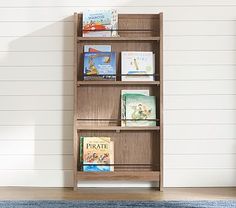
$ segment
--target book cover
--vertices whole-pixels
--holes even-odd
[[[154,60],[154,56],[153,52],[145,52],[139,51],[141,52],[133,51],[124,51],[122,52],[121,53],[121,61],[122,59],[121,68],[122,75],[122,81],[153,81],[154,79],[155,69],[154,64],[155,66]]]
[[[84,45],[84,52],[111,52],[111,45]]]
[[[125,98],[126,95],[134,95],[134,94],[138,95],[149,96],[149,90],[122,90],[121,93],[121,126],[126,126],[126,115],[125,111],[126,107]]]
[[[127,95],[125,96],[126,108],[126,119],[131,119],[126,121],[126,126],[156,126],[156,120],[155,122],[156,116],[156,97],[154,96],[133,95]],[[153,120],[154,121],[150,120],[150,119],[154,119]]]
[[[114,166],[105,166],[109,164],[114,164],[114,145],[110,138],[111,137],[84,137],[83,142],[83,171],[90,172],[107,172],[112,171],[114,170]],[[106,165],[104,166],[101,165]]]
[[[118,24],[118,15],[117,11],[112,9],[113,10],[89,10],[84,12],[83,15],[83,37],[113,37],[118,36],[117,30]]]
[[[116,56],[115,52],[85,52],[84,55],[84,80],[115,80],[116,78]]]
[[[83,163],[83,143],[84,137],[80,137],[79,144],[79,148],[80,158],[79,162],[82,163]]]

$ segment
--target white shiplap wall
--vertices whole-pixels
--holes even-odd
[[[197,186],[236,186],[236,11],[236,0],[196,0],[148,0],[144,1],[130,0],[102,0],[98,3],[100,8],[117,8],[120,13],[151,13],[164,12],[164,65],[165,93],[164,106],[165,110],[164,173],[164,183],[165,187],[182,186],[188,187]],[[0,0],[0,151],[0,186],[72,186],[72,128],[73,94],[73,13],[82,11],[88,8],[98,8],[97,1],[87,0],[49,0],[45,1],[33,0]]]

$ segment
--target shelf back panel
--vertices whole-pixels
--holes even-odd
[[[114,143],[114,160],[117,165],[115,167],[115,171],[124,171],[141,170],[139,171],[148,170],[159,170],[159,149],[157,148],[159,145],[159,133],[155,131],[151,131],[133,132],[125,131],[119,132],[109,131],[79,131],[78,134],[79,137],[84,136],[106,137],[110,137]]]
[[[112,52],[116,52],[116,70],[118,75],[122,74],[121,73],[121,52],[124,51],[151,51],[155,53],[155,74],[159,74],[159,66],[158,68],[159,60],[159,42],[155,41],[123,41],[125,42],[117,41],[105,41],[107,42],[101,41],[95,41],[97,42],[91,41],[80,41],[78,45],[78,80],[81,81],[83,80],[83,76],[84,60],[83,55],[84,57],[83,51],[84,45],[111,45]],[[120,82],[121,78],[119,75],[117,78],[118,82],[119,80]],[[156,81],[158,81],[157,78]]]
[[[78,108],[77,117],[79,119],[77,124],[93,126],[119,126],[121,122],[116,119],[120,119],[121,99],[121,90],[149,90],[150,95],[156,96],[156,105],[158,106],[159,100],[157,96],[158,90],[158,86],[101,86],[94,85],[96,86],[81,86],[77,88],[78,93],[78,97],[77,104]],[[115,119],[118,121],[88,121],[82,119]],[[158,120],[159,111],[156,107],[157,115]]]

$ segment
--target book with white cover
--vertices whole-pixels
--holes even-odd
[[[121,54],[121,65],[122,81],[154,81],[155,69],[155,56],[153,52],[141,51],[122,51]]]

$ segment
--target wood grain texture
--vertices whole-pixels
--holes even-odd
[[[144,131],[149,130],[149,131],[151,130],[156,131],[160,130],[160,127],[159,126],[141,127],[129,127],[113,126],[84,126],[80,125],[77,121],[77,129],[78,131],[83,130],[100,131],[98,130],[109,131],[115,131],[119,133],[119,131]]]
[[[118,86],[108,85],[110,86],[103,85],[99,86],[95,85],[91,85],[84,87],[78,87],[78,97],[82,98],[84,99],[78,99],[77,104],[79,109],[78,114],[78,119],[120,119],[120,108],[121,90],[130,89],[128,90],[141,89],[150,89],[150,95],[155,95],[157,86],[133,86],[135,85],[124,86],[116,85]],[[95,126],[98,125],[102,126],[106,125],[110,126],[115,125],[120,125],[120,121],[105,121],[101,122],[85,121],[81,121],[86,125],[90,124]],[[159,112],[158,115],[159,117]]]
[[[121,169],[127,165],[125,164],[129,164],[132,166],[128,170],[146,170],[144,169],[151,170],[159,170],[159,151],[155,148],[159,143],[157,138],[157,133],[154,131],[147,131],[149,130],[143,131],[122,131],[119,133],[111,131],[105,131],[99,130],[101,131],[79,131],[78,134],[80,136],[95,136],[97,137],[102,136],[106,136],[111,138],[114,142],[114,156],[115,164],[120,164],[123,166],[115,166],[115,171],[119,171]],[[147,164],[147,166],[142,167],[138,166],[140,164]]]
[[[236,188],[165,188],[163,192],[156,192],[155,189],[145,188],[142,189],[138,188],[99,188],[82,188],[75,192],[70,188],[48,188],[16,187],[0,187],[0,199],[3,200],[61,200],[235,200],[236,192]]]
[[[86,86],[93,85],[114,85],[112,86],[117,85],[134,85],[132,86],[139,85],[155,85],[159,86],[160,84],[160,82],[158,81],[78,81],[77,84],[79,86],[88,85]]]
[[[78,37],[77,40],[80,41],[159,41],[160,39],[160,37],[142,37],[138,36],[140,37]],[[118,32],[120,33],[119,29]],[[123,30],[122,32],[124,32]]]
[[[77,124],[76,126],[77,118],[77,109],[78,111],[77,104],[77,82],[78,64],[77,58],[78,56],[77,40],[78,34],[78,23],[79,19],[81,21],[78,16],[77,13],[74,13],[74,106],[73,125],[73,184],[74,190],[76,190],[78,181],[77,180],[77,176],[78,158],[79,152],[78,148],[78,144],[80,144],[79,138],[77,132]]]
[[[103,180],[106,178],[113,180],[127,180],[160,181],[160,168],[162,173],[162,150],[159,131],[155,131],[164,127],[139,127],[135,128],[124,127],[120,127],[120,109],[121,91],[125,89],[148,89],[152,95],[157,97],[156,110],[157,108],[157,118],[159,119],[162,108],[162,88],[160,88],[163,78],[156,77],[156,80],[152,82],[122,82],[120,76],[117,76],[117,81],[83,81],[83,46],[89,44],[104,44],[104,40],[108,44],[112,46],[112,51],[116,52],[116,64],[117,74],[121,75],[121,51],[153,51],[156,56],[155,74],[162,74],[162,67],[163,63],[162,53],[163,47],[162,36],[162,18],[161,14],[119,14],[119,33],[120,37],[104,38],[100,37],[92,38],[87,38],[81,37],[82,32],[81,29],[82,15],[78,14],[78,27],[76,30],[78,34],[78,56],[77,54],[78,73],[76,86],[77,88],[77,120],[75,124],[78,130],[78,136],[107,136],[111,137],[115,145],[114,149],[115,159],[114,165],[115,172],[102,174],[100,173],[88,173],[79,171],[77,180]],[[78,170],[82,169],[82,164],[78,163]],[[74,147],[76,150],[76,154],[78,154],[78,144]],[[162,181],[161,183],[160,191],[162,187]]]
[[[133,181],[131,180],[138,181],[138,180],[145,181],[157,181],[157,178],[159,178],[159,173],[158,171],[140,172],[134,172],[127,171],[123,172],[111,172],[107,173],[91,172],[78,172],[77,176],[78,180],[122,180],[125,181],[123,180]]]
[[[164,178],[163,171],[163,147],[164,131],[163,124],[164,126],[163,115],[163,108],[164,110],[163,103],[163,80],[164,82],[163,73],[163,13],[160,13],[159,33],[160,38],[159,53],[159,61],[157,57],[156,59],[156,63],[159,63],[159,65],[155,67],[159,68],[160,80],[160,84],[159,105],[159,112],[160,124],[159,122],[160,128],[160,142],[158,147],[156,148],[159,148],[160,160],[160,185],[159,183],[160,191],[164,190],[163,189],[163,176]]]
[[[120,74],[121,74],[121,51],[153,51],[157,53],[157,48],[155,42],[153,44],[153,41],[119,41],[108,41],[107,39],[106,43],[107,45],[111,45],[112,47],[112,51],[116,53],[116,65],[117,73]],[[93,42],[95,41],[84,41],[79,44],[79,45],[81,48],[81,49],[78,55],[78,65],[79,67],[78,80],[81,81],[83,80],[82,76],[83,68],[83,49],[84,45],[98,44],[99,45],[104,44],[104,41],[99,40],[101,41],[96,41],[96,43]],[[122,80],[118,76],[116,80],[118,81]],[[158,74],[158,71],[156,71],[156,74]]]

